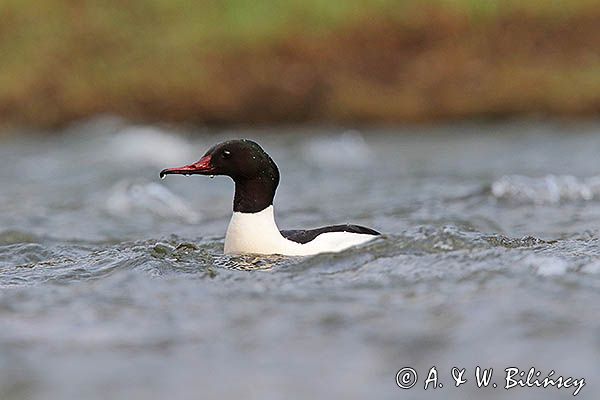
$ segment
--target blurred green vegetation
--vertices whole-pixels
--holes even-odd
[[[247,0],[118,0],[94,1],[69,0],[3,0],[0,5],[0,117],[3,125],[27,125],[51,127],[100,113],[112,113],[139,120],[203,123],[270,123],[316,121],[341,122],[394,122],[519,115],[524,114],[595,116],[600,112],[600,0],[346,0],[342,1],[308,0],[251,1]]]

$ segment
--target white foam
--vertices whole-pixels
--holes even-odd
[[[491,189],[493,196],[500,199],[527,203],[542,204],[555,204],[567,201],[588,201],[600,198],[600,176],[596,176],[587,178],[579,178],[568,175],[549,175],[545,177],[538,178],[515,175],[504,176],[493,183]]]
[[[532,255],[527,257],[524,261],[527,266],[535,271],[538,275],[545,276],[558,276],[563,275],[567,272],[568,268],[568,263],[564,260],[560,258],[555,257]]]
[[[110,193],[105,202],[105,208],[110,214],[120,217],[127,216],[134,212],[141,212],[150,213],[163,218],[177,218],[188,223],[198,223],[201,219],[201,215],[192,209],[185,201],[174,194],[164,186],[153,182],[141,183],[133,183],[126,181],[120,181],[111,189]]]
[[[304,157],[314,165],[324,168],[361,168],[369,164],[373,157],[370,149],[360,132],[353,130],[349,130],[340,135],[309,139],[303,150]]]
[[[111,158],[130,164],[135,163],[145,165],[151,165],[160,168],[172,165],[178,165],[183,163],[190,162],[199,157],[198,150],[193,148],[187,140],[175,134],[154,127],[135,126],[128,127],[118,132],[112,139],[110,145],[110,150]]]

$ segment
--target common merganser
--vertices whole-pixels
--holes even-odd
[[[279,172],[276,164],[260,145],[253,141],[245,139],[225,141],[210,148],[202,158],[195,163],[181,167],[164,169],[160,173],[161,179],[170,174],[193,175],[222,175],[231,177],[235,184],[235,192],[233,204],[233,214],[226,232],[224,252],[228,254],[277,254],[295,256],[311,255],[324,252],[337,252],[371,240],[381,234],[377,231],[357,225],[336,225],[307,230],[279,230],[274,219],[273,201],[279,181]]]

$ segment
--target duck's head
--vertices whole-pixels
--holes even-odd
[[[170,174],[189,175],[222,175],[231,177],[236,185],[234,204],[234,211],[247,212],[255,212],[260,211],[272,204],[276,189],[279,182],[279,172],[275,163],[259,144],[253,141],[245,139],[238,139],[219,143],[210,148],[199,161],[182,167],[165,169],[160,172],[160,178]]]

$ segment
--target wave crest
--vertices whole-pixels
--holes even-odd
[[[588,201],[600,199],[600,176],[596,176],[587,178],[579,178],[569,175],[549,175],[539,178],[514,175],[504,176],[494,182],[491,187],[491,192],[494,197],[499,199],[524,203],[543,204],[554,204],[571,201]]]

